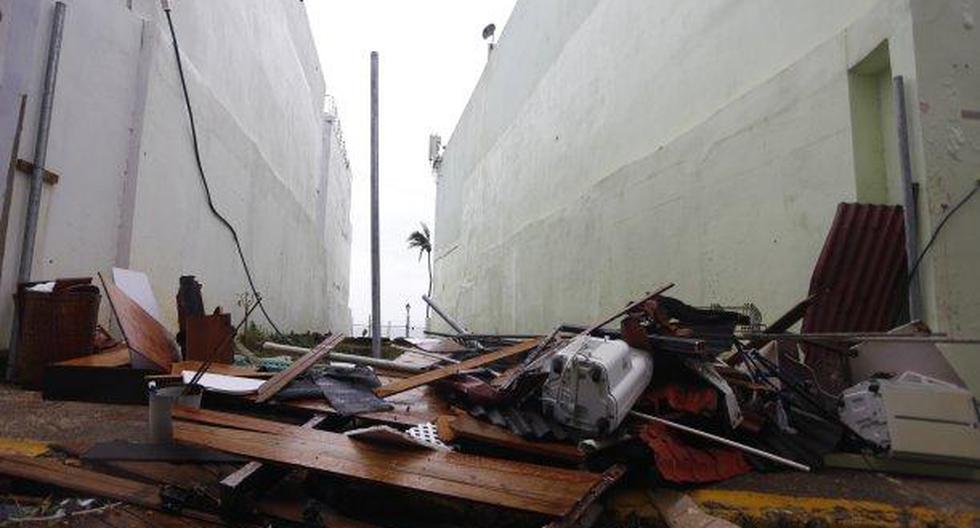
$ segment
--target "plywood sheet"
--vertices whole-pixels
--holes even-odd
[[[143,272],[112,267],[113,283],[158,322],[163,323],[162,314],[161,310],[152,290],[148,277]]]
[[[172,335],[155,319],[137,303],[113,283],[105,281],[100,274],[103,286],[129,349],[139,356],[158,370],[165,372],[170,372],[172,363],[175,358],[179,358],[179,351]],[[135,356],[133,360],[134,368],[145,368],[149,366],[140,366]]]

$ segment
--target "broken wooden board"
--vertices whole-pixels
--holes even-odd
[[[319,431],[238,415],[195,409],[175,408],[175,439],[266,461],[300,467],[383,484],[559,517],[568,513],[603,480],[601,475],[585,472],[462,454],[431,451],[410,451],[355,442],[341,434]]]
[[[327,356],[331,350],[343,340],[343,334],[337,334],[328,337],[311,351],[295,361],[286,369],[280,372],[268,380],[258,389],[258,393],[255,399],[256,403],[264,403],[273,397],[294,379],[305,372],[317,362]]]
[[[0,474],[55,486],[66,489],[157,509],[161,509],[163,505],[159,487],[138,482],[64,464],[60,460],[48,458],[32,458],[13,456],[0,456]]]
[[[560,519],[549,524],[544,528],[586,528],[593,525],[596,517],[601,510],[601,505],[596,504],[602,494],[618,482],[627,472],[626,465],[617,464],[612,466],[602,473],[600,482],[593,487],[587,494],[580,498],[572,509]]]
[[[528,352],[538,345],[539,339],[529,339],[497,351],[484,354],[452,365],[392,382],[375,390],[376,395],[383,398],[443,379],[457,374],[463,371],[470,370],[484,366],[500,360],[516,356]]]
[[[451,431],[452,436],[457,439],[463,438],[517,452],[547,457],[556,460],[578,463],[585,461],[585,455],[574,445],[552,442],[529,441],[519,436],[506,429],[481,421],[462,412],[458,412],[455,416],[446,417],[445,424]]]
[[[49,458],[33,458],[6,456],[0,456],[0,474],[20,479],[32,481],[86,494],[112,499],[156,510],[164,510],[165,506],[159,486],[135,481],[65,464],[60,460]],[[217,517],[199,512],[185,509],[180,512],[182,516],[195,518],[195,524],[202,525],[202,522],[221,522]],[[164,525],[159,522],[155,525]]]
[[[255,461],[251,461],[225,477],[220,482],[220,501],[222,510],[233,517],[246,513],[250,508],[245,496],[251,492],[266,489],[283,477],[286,472],[284,468],[270,465]],[[315,429],[325,421],[326,417],[318,414],[300,426],[309,429]]]
[[[114,284],[105,281],[101,274],[98,274],[124,338],[130,350],[146,361],[138,361],[137,357],[132,358],[134,368],[146,368],[150,365],[163,372],[170,372],[173,361],[180,356],[173,336],[152,316]],[[148,363],[145,366],[137,363]]]

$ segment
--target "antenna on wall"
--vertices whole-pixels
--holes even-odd
[[[488,60],[493,51],[495,44],[495,32],[496,28],[495,24],[491,23],[483,28],[482,35],[484,40],[488,41]]]

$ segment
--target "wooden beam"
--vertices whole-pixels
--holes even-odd
[[[500,360],[512,357],[528,352],[538,345],[539,339],[529,339],[497,351],[488,353],[448,366],[392,382],[376,389],[374,393],[383,398],[396,394],[452,376],[464,371],[481,367]]]
[[[32,175],[34,171],[34,164],[27,160],[21,159],[17,159],[16,164],[16,170],[27,175]],[[45,169],[43,172],[43,182],[52,185],[59,183],[60,177],[58,174]]]
[[[259,404],[269,400],[274,396],[294,379],[305,372],[317,362],[327,356],[331,350],[339,344],[345,337],[341,334],[337,334],[328,337],[308,353],[298,359],[288,368],[275,375],[260,386],[255,401]]]
[[[356,442],[341,434],[308,429],[259,419],[205,410],[175,409],[175,438],[179,441],[197,444],[262,460],[320,471],[372,482],[554,516],[562,516],[571,511],[581,498],[602,482],[601,476],[591,473],[457,453],[433,451],[419,452]],[[239,430],[182,421],[191,416],[195,421],[231,425]]]

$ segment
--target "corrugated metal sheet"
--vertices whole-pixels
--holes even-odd
[[[807,310],[803,322],[803,332],[872,332],[885,331],[891,328],[902,305],[903,283],[907,268],[903,207],[842,202],[839,207],[812,276],[809,293],[820,295]],[[845,357],[838,351],[808,343],[805,348],[808,362],[816,370],[817,379],[826,390],[837,392],[849,385]]]

